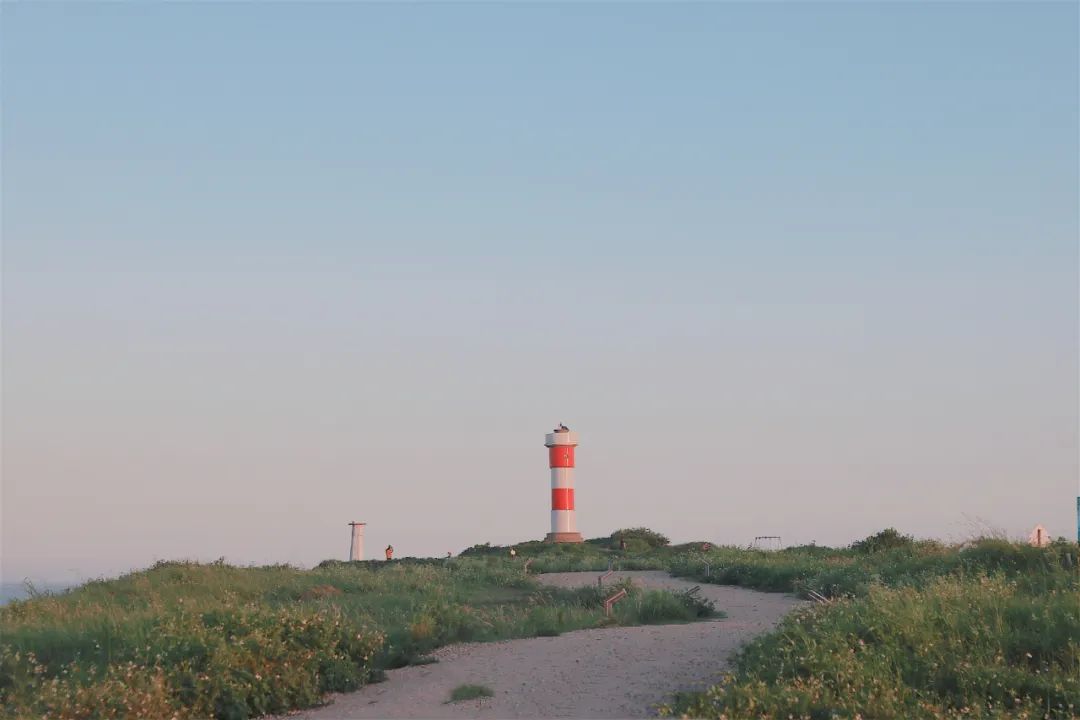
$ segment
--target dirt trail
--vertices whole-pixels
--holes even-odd
[[[358,692],[335,696],[331,704],[292,716],[302,718],[645,718],[655,715],[654,708],[677,690],[699,688],[715,680],[730,654],[748,639],[772,627],[781,617],[802,602],[788,595],[764,593],[733,587],[702,584],[701,592],[729,615],[726,619],[685,624],[580,630],[553,637],[451,645],[432,653],[440,663],[389,671],[387,681],[366,687]],[[610,580],[628,577],[647,587],[684,589],[695,585],[660,572],[617,572]],[[465,683],[485,685],[494,691],[494,698],[445,704],[453,688]],[[595,584],[598,572],[538,575],[540,582],[565,587]]]

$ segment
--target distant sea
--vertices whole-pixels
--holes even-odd
[[[27,598],[30,594],[24,582],[2,582],[0,585],[0,605],[6,604],[12,600]],[[34,589],[38,592],[50,592],[57,593],[73,586],[69,584],[55,583],[34,583]]]

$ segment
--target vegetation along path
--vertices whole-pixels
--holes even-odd
[[[637,718],[655,716],[655,706],[669,699],[673,691],[696,689],[715,681],[729,655],[749,638],[768,630],[802,601],[788,595],[760,592],[729,586],[701,585],[701,594],[727,614],[727,618],[686,624],[604,628],[576,631],[557,636],[447,646],[431,654],[439,662],[389,671],[386,682],[370,685],[355,693],[337,695],[329,705],[292,716],[302,718]],[[696,585],[658,571],[614,573],[611,583],[627,577],[646,587],[685,590]],[[597,572],[541,574],[540,582],[563,587],[575,587],[597,583]],[[463,684],[490,687],[494,697],[447,703],[452,691]]]

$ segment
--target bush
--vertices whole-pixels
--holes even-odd
[[[659,533],[643,527],[616,530],[610,537],[613,546],[618,547],[620,539],[625,539],[628,545],[634,540],[641,541],[643,548],[658,548],[668,546],[670,542],[669,538]]]
[[[639,598],[635,601],[624,600],[626,609],[633,609],[643,623],[653,623],[679,621],[687,621],[695,617],[684,603],[672,593],[663,591],[648,591],[641,594]],[[620,608],[618,603],[615,608]]]
[[[823,718],[867,716],[884,719],[986,717],[1073,718],[1080,707],[1080,617],[1076,612],[1078,579],[1074,544],[1062,542],[1041,548],[990,538],[950,547],[934,542],[916,541],[889,528],[843,550],[814,547],[792,548],[770,554],[724,548],[672,560],[674,572],[701,580],[824,595],[840,599],[786,619],[776,632],[755,640],[738,656],[733,673],[704,693],[678,696],[665,712],[706,718],[763,717]]]
[[[324,692],[352,690],[366,681],[383,635],[348,621],[333,607],[313,611],[302,608],[279,608],[273,611],[249,606],[227,605],[215,612],[171,613],[154,621],[147,645],[137,645],[126,637],[136,629],[119,622],[113,630],[115,659],[98,664],[76,660],[48,667],[33,654],[4,647],[0,659],[0,702],[5,708],[52,718],[179,717],[242,719],[317,703]]]
[[[676,596],[679,600],[692,614],[694,618],[703,618],[714,617],[724,614],[718,612],[713,602],[706,598],[701,597],[700,592],[700,586],[695,586],[686,590],[676,593]]]
[[[872,588],[864,599],[814,607],[785,619],[777,631],[751,642],[736,658],[734,672],[704,693],[679,696],[664,712],[699,718],[770,717],[818,718],[871,716],[882,720],[997,717],[1073,719],[1080,704],[1080,619],[1076,612],[1076,586],[1034,594],[1021,584],[998,577],[941,577],[923,587]]]
[[[913,546],[915,541],[911,536],[902,534],[896,529],[889,527],[860,541],[854,542],[851,547],[854,551],[864,554],[871,554],[887,550],[891,550],[899,548],[909,548]]]

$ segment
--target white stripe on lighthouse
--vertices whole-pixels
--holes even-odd
[[[551,485],[552,489],[561,488],[573,488],[573,468],[551,468]]]
[[[554,510],[551,513],[551,533],[568,533],[577,532],[575,513],[574,511]]]

